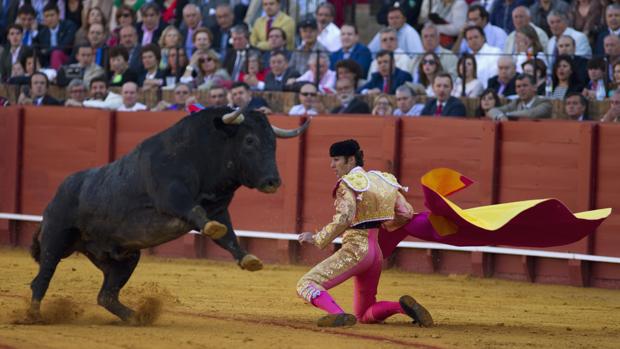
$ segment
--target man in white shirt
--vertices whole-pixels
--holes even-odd
[[[569,27],[569,20],[566,14],[555,10],[552,10],[547,17],[548,23],[553,36],[549,41],[547,46],[546,53],[550,56],[554,56],[556,48],[557,39],[564,35],[572,37],[575,41],[575,54],[582,57],[591,58],[592,56],[592,51],[588,39],[586,35],[574,29]]]
[[[382,50],[393,52],[395,66],[404,71],[410,73],[413,69],[413,61],[398,45],[397,33],[395,29],[388,26],[380,31],[380,46]],[[377,58],[371,64],[368,75],[367,80],[370,80],[373,73],[378,71]]]
[[[121,92],[122,96],[122,105],[116,111],[130,111],[130,112],[147,110],[146,106],[138,102],[137,103],[138,91],[138,87],[136,83],[130,81],[123,84]]]
[[[484,32],[479,26],[470,26],[465,29],[465,36],[470,52],[475,56],[477,69],[477,78],[483,85],[485,89],[489,79],[497,74],[497,62],[502,53],[502,52],[499,48],[493,47],[486,43]]]
[[[393,115],[398,116],[420,116],[423,108],[424,108],[424,104],[416,103],[416,97],[414,92],[409,86],[405,85],[400,85],[396,90],[395,96],[397,108],[393,113]]]
[[[340,29],[333,22],[335,11],[334,5],[328,2],[321,3],[316,11],[316,16],[319,34],[317,40],[330,52],[338,51],[341,47],[340,34]]]
[[[122,105],[123,101],[121,96],[112,92],[108,91],[107,79],[105,77],[101,76],[92,79],[89,86],[89,92],[90,98],[82,103],[84,107],[87,107],[115,110],[119,108]]]
[[[388,10],[387,20],[388,18],[388,28],[393,28],[397,33],[397,47],[411,57],[424,52],[421,39],[417,31],[410,25],[406,21],[406,15],[401,7],[393,7]],[[381,39],[382,30],[374,36],[374,37],[368,45],[369,49],[375,54],[381,50],[383,50]]]
[[[482,27],[485,34],[486,41],[489,45],[501,49],[505,48],[504,47],[507,36],[506,32],[501,28],[494,25],[489,22],[489,14],[484,7],[478,4],[474,4],[468,7],[467,17],[468,21],[467,24]],[[464,35],[460,35],[456,43],[460,42],[459,53],[467,52],[468,48],[465,40],[462,40]]]
[[[515,30],[509,34],[506,40],[503,48],[504,52],[510,54],[515,53],[515,36],[517,31],[523,27],[527,25],[531,26],[535,30],[537,34],[542,47],[546,49],[549,40],[548,36],[543,29],[539,28],[531,22],[531,16],[530,12],[528,8],[524,6],[518,6],[513,10],[512,14],[512,18]]]
[[[289,111],[288,115],[294,116],[311,115],[317,115],[318,113],[316,106],[317,102],[317,97],[318,93],[315,85],[311,83],[306,83],[301,87],[299,95],[300,104],[294,105]]]

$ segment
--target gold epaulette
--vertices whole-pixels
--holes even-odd
[[[368,190],[370,186],[370,182],[366,174],[360,171],[354,171],[342,177],[342,181],[351,189],[356,192],[364,192]]]
[[[386,172],[376,171],[372,170],[374,171],[368,171],[368,172],[376,175],[392,186],[407,192],[409,188],[401,185],[393,174]]]

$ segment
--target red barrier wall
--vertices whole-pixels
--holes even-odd
[[[593,237],[568,245],[545,250],[614,256],[620,256],[620,162],[616,160],[620,149],[620,126],[612,124],[580,123],[560,121],[495,123],[491,121],[441,118],[377,118],[365,116],[318,116],[304,135],[290,139],[278,139],[276,156],[283,183],[277,194],[270,195],[243,188],[237,192],[230,209],[232,219],[236,229],[290,233],[316,230],[332,218],[333,211],[332,190],[337,178],[329,166],[328,150],[331,143],[346,138],[357,138],[365,152],[366,167],[394,172],[410,190],[407,196],[417,210],[424,210],[419,184],[419,177],[433,167],[452,167],[478,182],[453,197],[464,208],[493,203],[541,197],[557,197],[575,211],[612,206],[614,212]],[[62,180],[72,172],[106,163],[125,154],[147,137],[170,126],[182,117],[183,113],[155,112],[120,113],[89,109],[39,108],[5,108],[0,116],[0,212],[40,214]],[[459,273],[552,283],[620,287],[620,265],[481,253],[409,249],[399,249],[390,263],[403,269],[420,272]],[[240,243],[270,263],[314,263],[332,253],[331,247],[323,251],[305,246],[301,249],[295,241],[244,238]],[[149,251],[158,255],[231,259],[228,253],[201,236],[187,235]],[[35,224],[18,224],[0,221],[0,244],[27,246]],[[269,122],[282,128],[294,128],[305,122],[303,118],[272,116]]]

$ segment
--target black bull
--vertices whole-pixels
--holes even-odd
[[[45,210],[40,228],[33,238],[32,254],[41,266],[31,285],[32,298],[27,321],[41,322],[40,305],[56,268],[61,259],[77,251],[87,256],[104,274],[104,281],[98,296],[98,303],[125,321],[132,321],[135,313],[118,300],[119,292],[129,279],[139,260],[141,249],[156,246],[176,238],[194,229],[211,238],[220,246],[229,251],[243,269],[256,270],[263,268],[261,261],[240,246],[231,224],[228,208],[236,189],[242,185],[269,193],[275,192],[280,184],[275,158],[276,137],[294,137],[307,129],[308,122],[296,130],[283,130],[271,125],[263,114],[256,112],[233,112],[227,108],[206,110],[187,116],[168,129],[144,141],[125,156],[105,166],[86,170],[71,175],[60,185],[56,194]]]

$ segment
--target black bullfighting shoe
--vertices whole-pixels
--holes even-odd
[[[210,222],[206,223],[202,230],[202,234],[211,238],[212,239],[216,240],[221,238],[225,235],[227,231],[227,227],[224,225],[216,221],[208,221]]]
[[[317,322],[318,327],[347,327],[355,325],[357,321],[355,316],[351,314],[343,313],[338,314],[330,314],[320,318]]]
[[[413,319],[413,323],[417,323],[421,327],[430,327],[434,325],[434,323],[431,315],[421,304],[417,303],[413,297],[406,295],[399,298],[399,303],[401,307],[405,312],[409,316]]]

